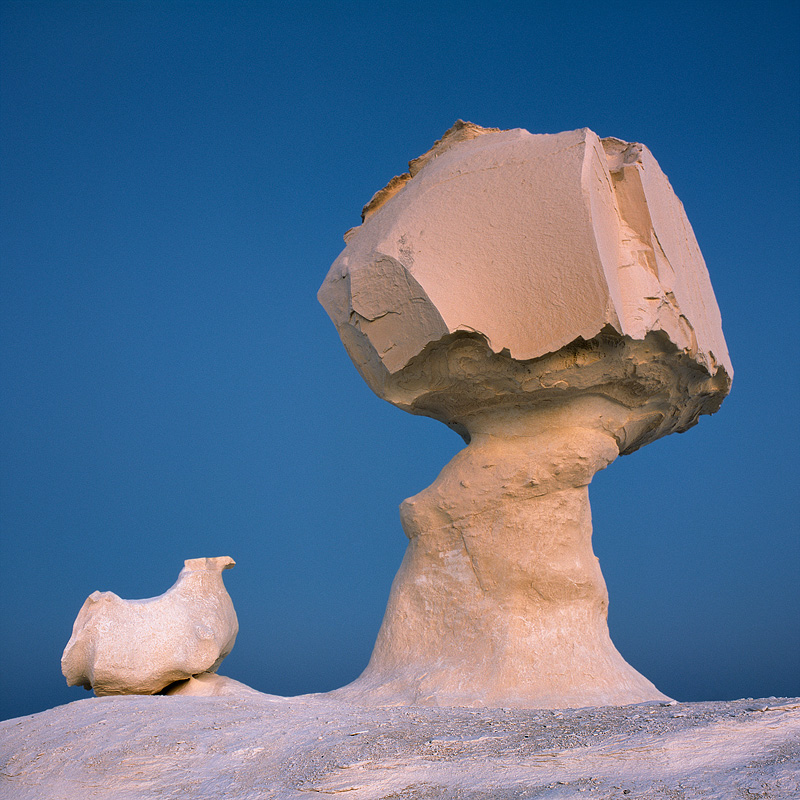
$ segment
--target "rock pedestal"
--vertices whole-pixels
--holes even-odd
[[[485,129],[459,122],[428,153],[411,163],[409,174],[394,179],[364,210],[364,225],[346,234],[347,245],[318,293],[357,368],[375,393],[405,410],[438,418],[458,431],[469,445],[446,466],[433,485],[401,504],[401,519],[410,544],[394,584],[373,655],[362,677],[335,694],[361,703],[554,707],[636,703],[665,697],[622,659],[608,636],[606,587],[592,548],[588,485],[597,470],[661,436],[691,428],[701,414],[715,412],[730,388],[731,370],[708,275],[683,210],[654,159],[643,146],[598,138],[588,129],[551,136]]]
[[[383,625],[368,669],[350,689],[387,704],[522,706],[574,706],[622,704],[665,697],[623,660],[610,640],[606,622],[608,597],[598,561],[592,550],[588,485],[594,474],[618,456],[616,440],[603,429],[589,427],[566,406],[545,414],[489,415],[473,433],[470,445],[453,459],[431,486],[401,504],[401,518],[410,543],[392,590]]]

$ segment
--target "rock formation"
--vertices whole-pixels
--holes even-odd
[[[730,387],[732,372],[709,275],[682,206],[650,152],[642,145],[600,138],[587,129],[552,135],[533,135],[523,130],[498,131],[459,122],[403,175],[396,178],[364,208],[363,224],[345,234],[346,248],[332,266],[318,294],[361,375],[377,395],[409,412],[438,418],[459,432],[468,444],[444,469],[433,485],[401,504],[401,519],[410,544],[391,591],[385,618],[367,670],[339,695],[365,703],[558,707],[633,703],[665,697],[622,659],[608,636],[606,587],[592,548],[588,485],[597,470],[663,435],[684,431],[718,408]]]
[[[168,696],[218,697],[265,697],[262,693],[236,680],[210,672],[206,672],[172,683],[160,693]]]
[[[596,708],[579,710],[384,708],[351,705],[324,694],[286,698],[256,693],[197,697],[139,696],[81,700],[37,714],[0,723],[1,797],[15,800],[321,800],[326,797],[342,800],[582,800],[797,800],[800,794],[800,699],[691,703],[656,703],[620,708]]]
[[[233,647],[238,631],[238,622],[232,601],[225,588],[221,572],[236,565],[230,557],[187,559],[176,583],[162,596],[141,600],[123,600],[112,592],[95,592],[87,598],[74,624],[73,632],[62,657],[62,670],[69,686],[80,685],[94,689],[96,695],[137,694],[155,694],[176,681],[182,681],[204,673],[214,673]]]

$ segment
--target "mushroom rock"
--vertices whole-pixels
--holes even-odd
[[[62,670],[69,686],[80,685],[94,689],[96,695],[155,694],[171,684],[205,673],[214,673],[233,647],[238,631],[238,622],[232,601],[223,583],[221,571],[234,567],[235,562],[229,557],[187,559],[175,584],[161,596],[140,600],[125,600],[110,592],[95,592],[87,598],[74,624],[72,635],[62,655]]]
[[[376,394],[408,412],[434,417],[460,432],[467,443],[430,486],[401,505],[401,520],[409,541],[368,668],[338,695],[365,703],[553,707],[630,704],[665,697],[622,659],[607,633],[607,590],[592,548],[588,485],[597,470],[663,435],[684,431],[717,410],[730,388],[732,372],[709,275],[683,208],[653,156],[643,145],[598,136],[588,129],[550,135],[482,128],[459,120],[405,175],[394,178],[363,210],[363,224],[345,234],[346,247],[331,268],[318,294],[358,371]]]

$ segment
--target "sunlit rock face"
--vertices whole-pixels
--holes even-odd
[[[410,541],[369,666],[359,680],[338,692],[360,702],[551,707],[634,703],[664,696],[621,658],[608,637],[606,588],[592,549],[588,485],[597,469],[659,437],[693,426],[701,414],[715,412],[730,388],[732,372],[709,276],[682,205],[646,147],[597,136],[587,129],[552,135],[485,129],[460,121],[403,175],[395,178],[365,206],[362,225],[346,233],[346,247],[329,272],[318,294],[359,372],[378,395],[409,412],[432,416],[456,428],[468,443],[430,487],[402,504],[401,519]]]
[[[72,635],[62,655],[62,670],[69,686],[80,685],[94,689],[95,695],[136,694],[153,694],[176,682],[215,671],[232,649],[238,632],[238,623],[233,604],[222,580],[222,571],[233,567],[235,562],[229,557],[187,559],[175,584],[161,596],[140,600],[125,600],[110,592],[95,592],[87,598],[74,624]]]
[[[539,136],[520,129],[498,132],[459,121],[428,153],[411,163],[410,173],[394,179],[364,210],[365,223],[346,234],[347,245],[330,270],[318,294],[360,373],[378,395],[410,411],[436,416],[452,424],[449,411],[427,395],[449,391],[435,367],[437,344],[452,341],[446,337],[473,334],[486,344],[486,358],[502,355],[511,363],[527,362],[603,335],[628,341],[652,340],[713,380],[700,394],[698,414],[713,411],[727,391],[732,371],[721,327],[720,316],[705,264],[682,206],[651,153],[642,145],[602,139],[588,129]],[[493,394],[529,394],[532,387],[493,387]],[[685,427],[686,415],[660,429],[659,436]],[[432,372],[421,382],[417,373]]]

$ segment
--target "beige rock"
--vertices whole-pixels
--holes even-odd
[[[171,684],[161,691],[162,695],[171,695],[218,697],[264,696],[260,692],[240,682],[224,676],[208,672],[205,672]]]
[[[729,390],[732,372],[709,275],[682,207],[652,155],[641,145],[600,138],[587,129],[554,135],[532,135],[524,130],[490,131],[459,121],[411,170],[373,198],[318,293],[360,374],[378,395],[409,412],[431,416],[458,430],[468,443],[430,487],[402,504],[400,517],[410,541],[369,666],[359,679],[338,693],[357,702],[555,707],[634,703],[664,696],[621,658],[608,637],[606,588],[592,548],[588,486],[595,472],[617,458],[669,433],[687,430],[702,414],[716,411]]]
[[[125,600],[110,592],[95,592],[87,598],[74,624],[73,632],[62,657],[62,671],[69,685],[80,685],[94,689],[96,695],[134,694],[155,694],[174,682],[208,672],[213,673],[233,647],[238,630],[238,622],[232,601],[225,588],[221,573],[236,563],[229,557],[187,559],[174,586],[158,597],[140,600]]]
[[[643,145],[599,138],[588,128],[554,135],[533,135],[524,130],[490,131],[459,122],[420,161],[424,166],[386,194],[380,191],[365,209],[366,223],[348,232],[346,248],[335,262],[318,294],[360,371],[376,393],[393,402],[404,402],[393,377],[426,347],[448,333],[479,332],[494,353],[506,352],[516,360],[527,360],[553,352],[579,338],[588,340],[607,328],[640,340],[649,331],[664,331],[673,343],[714,374],[719,366],[732,373],[708,273],[683,208],[654,158]],[[464,140],[464,127],[473,133]]]

